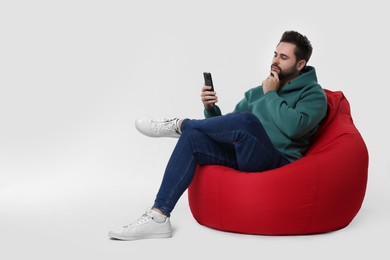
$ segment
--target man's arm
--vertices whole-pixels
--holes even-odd
[[[324,117],[325,118],[327,105],[326,96],[319,85],[312,87],[302,95],[301,99],[294,108],[290,107],[283,98],[278,95],[276,91],[270,91],[265,95],[267,107],[269,112],[278,128],[288,136],[291,138],[299,138],[305,135],[317,126]]]

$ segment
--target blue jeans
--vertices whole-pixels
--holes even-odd
[[[264,171],[280,167],[290,162],[285,156],[274,147],[260,122],[257,117],[250,113],[245,112],[243,113],[231,113],[223,116],[219,116],[200,120],[193,120],[187,119],[183,120],[181,128],[182,133],[176,145],[167,165],[160,188],[156,197],[153,207],[159,209],[169,216],[180,197],[189,186],[193,178],[197,164],[206,165],[222,165],[246,172],[257,172]]]

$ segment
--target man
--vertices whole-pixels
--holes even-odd
[[[192,180],[197,164],[214,164],[227,166],[246,172],[260,172],[280,167],[303,157],[310,144],[310,139],[318,128],[321,121],[326,115],[327,104],[325,92],[317,82],[315,68],[306,65],[310,58],[312,51],[311,43],[306,37],[295,31],[286,31],[275,49],[269,76],[263,81],[261,86],[253,88],[246,92],[244,97],[236,106],[233,113],[223,115],[217,105],[218,99],[215,92],[211,90],[211,86],[203,86],[201,94],[206,119],[200,120],[184,119],[156,120],[142,118],[136,121],[136,128],[143,134],[153,137],[179,137],[178,141],[167,165],[161,185],[152,209],[148,211],[139,219],[133,223],[118,230],[110,231],[109,236],[116,239],[127,240],[133,240],[147,238],[160,238],[171,237],[170,214],[180,197],[189,186]]]

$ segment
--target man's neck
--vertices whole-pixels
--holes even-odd
[[[281,80],[280,79],[279,85],[280,83],[280,88],[281,88],[286,85],[289,84],[289,83],[300,75],[301,71],[298,71],[298,72],[294,74],[287,78],[285,78]]]

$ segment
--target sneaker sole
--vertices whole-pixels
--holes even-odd
[[[143,239],[153,239],[164,238],[168,238],[172,237],[172,232],[167,233],[155,234],[140,236],[126,236],[113,233],[109,232],[108,236],[111,238],[113,238],[119,240],[124,240],[129,241]]]

